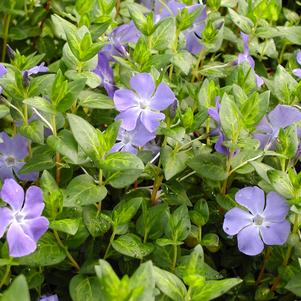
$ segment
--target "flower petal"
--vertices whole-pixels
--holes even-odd
[[[48,219],[42,216],[42,217],[33,218],[33,219],[24,220],[24,221],[21,225],[21,227],[26,235],[30,236],[36,243],[40,238],[47,230],[49,226],[49,222]]]
[[[249,213],[239,208],[235,207],[228,211],[225,215],[223,226],[223,230],[229,235],[235,235],[244,228],[252,223],[253,216]]]
[[[132,146],[131,143],[126,143],[128,144],[125,144],[121,151],[130,153],[135,154],[139,153],[138,152],[137,149]]]
[[[3,236],[6,230],[7,226],[8,226],[12,219],[13,214],[11,210],[9,208],[3,207],[4,208],[0,208],[0,239]]]
[[[110,151],[108,152],[111,153],[117,152],[119,151],[124,147],[124,143],[120,142],[119,142],[115,144],[114,144]]]
[[[143,110],[141,114],[140,119],[142,123],[149,132],[151,133],[155,132],[159,125],[160,124],[160,120],[162,120],[166,117],[165,116],[163,113],[159,113],[148,110]]]
[[[137,124],[135,131],[135,135],[134,133],[132,140],[132,143],[134,146],[141,147],[145,145],[148,142],[154,139],[156,135],[154,134],[156,133],[151,133],[145,128],[143,124],[139,121]]]
[[[292,72],[294,75],[300,78],[301,78],[301,69],[299,68],[295,69],[293,69]]]
[[[260,228],[260,232],[263,240],[265,244],[270,245],[283,245],[286,241],[290,232],[290,223],[285,220],[279,223],[265,222],[264,222]]]
[[[4,165],[6,163],[3,163],[2,167],[1,165],[0,168],[0,178],[3,182],[6,179],[10,178],[14,178],[13,172],[11,167],[6,167],[8,166]]]
[[[259,233],[259,229],[257,226],[251,225],[250,225],[241,230],[237,235],[238,245],[239,250],[243,253],[250,256],[254,256],[259,254],[263,251],[264,247],[264,245],[260,237]]]
[[[7,69],[3,66],[5,65],[0,64],[0,77],[4,76],[7,72]]]
[[[24,205],[21,211],[24,215],[26,219],[30,219],[41,216],[42,213],[44,208],[43,195],[41,188],[40,188],[36,186],[30,186],[27,190],[26,192]]]
[[[13,169],[17,176],[21,181],[34,181],[38,178],[39,174],[39,172],[34,172],[23,174],[19,174],[20,169],[25,165],[25,162],[17,162],[13,168]]]
[[[298,50],[296,55],[296,59],[299,65],[301,65],[301,50]]]
[[[170,105],[173,103],[176,98],[174,94],[170,88],[164,83],[160,83],[152,99],[150,104],[150,108],[154,110],[158,110],[161,111],[165,109]]]
[[[255,187],[246,187],[238,191],[235,196],[235,200],[241,205],[245,207],[254,215],[258,214],[262,214],[265,204],[265,198],[264,191],[258,187],[254,186]]]
[[[14,211],[19,211],[22,207],[24,199],[24,191],[22,187],[13,179],[6,179],[2,187],[1,194],[1,198],[12,207]]]
[[[268,118],[275,132],[275,129],[284,128],[292,124],[301,120],[301,113],[298,109],[288,105],[278,105],[268,114]]]
[[[124,111],[128,109],[133,107],[137,107],[139,104],[137,97],[133,91],[126,89],[119,89],[114,93],[114,97],[113,98],[115,106],[118,111]]]
[[[1,133],[1,138],[3,139],[3,143],[0,143],[0,153],[5,154],[5,155],[14,157],[17,160],[21,160],[25,158],[28,154],[28,142],[26,138],[20,135],[15,135],[14,137],[10,137],[4,132]]]
[[[134,107],[121,112],[119,115],[117,115],[115,119],[118,120],[122,120],[121,127],[122,128],[126,130],[129,131],[133,130],[136,126],[137,120],[142,111],[140,108]]]
[[[149,99],[152,95],[155,89],[155,86],[154,81],[151,75],[147,73],[141,73],[136,75],[135,75],[131,78],[130,83],[131,86],[141,97]]]
[[[270,222],[279,222],[283,220],[284,220],[288,213],[289,209],[289,207],[284,198],[277,193],[275,192],[269,192],[267,195],[266,202],[266,206],[263,213],[264,218]]]
[[[9,249],[9,255],[13,257],[20,257],[28,255],[35,251],[36,247],[36,243],[31,237],[24,233],[23,229],[21,227],[18,223],[14,222],[15,223],[12,223],[8,230],[7,234],[7,238]]]

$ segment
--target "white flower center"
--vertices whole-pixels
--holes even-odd
[[[5,158],[5,162],[8,167],[14,166],[16,162],[15,158],[13,156],[9,156]]]
[[[263,224],[264,220],[265,219],[261,216],[257,214],[253,219],[254,224],[257,226],[261,226]]]
[[[24,216],[20,211],[16,211],[18,212],[15,212],[13,217],[15,221],[19,224],[22,224],[24,220]]]

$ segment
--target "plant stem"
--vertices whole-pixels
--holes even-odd
[[[5,273],[4,274],[1,280],[0,285],[0,289],[1,289],[3,285],[7,282],[7,279],[10,273],[10,270],[11,266],[9,263],[6,267]]]
[[[197,171],[193,171],[189,173],[178,180],[180,182],[181,182],[191,176],[197,173],[195,172]]]
[[[55,158],[55,162],[56,170],[55,177],[57,184],[59,184],[61,179],[61,166],[60,168],[61,162],[61,157],[59,152],[56,152]],[[56,136],[57,136],[57,132],[56,123],[55,115],[52,115],[51,120],[52,127],[53,131],[53,135]]]
[[[5,61],[6,51],[6,47],[8,39],[8,34],[9,28],[11,17],[11,16],[9,13],[8,15],[4,15],[3,34],[3,38],[2,55],[2,60],[0,61],[4,62]]]
[[[110,238],[110,240],[104,255],[104,259],[106,259],[108,257],[109,251],[111,247],[112,243],[114,240],[116,234],[116,230],[114,229]]]
[[[174,250],[174,253],[172,265],[172,271],[175,271],[177,259],[177,251],[178,247],[175,243],[173,246]]]
[[[151,203],[153,206],[156,202],[157,198],[157,193],[161,186],[163,178],[163,176],[159,176],[155,179],[154,183],[153,188],[151,195]]]
[[[63,248],[72,266],[76,268],[77,271],[80,271],[80,267],[76,261],[73,257],[68,250],[68,248],[64,245],[59,236],[56,230],[53,230],[54,235],[60,247]]]
[[[268,261],[270,257],[272,249],[271,247],[268,247],[265,254],[263,263],[260,270],[258,277],[256,281],[256,285],[258,285],[261,281],[264,274],[265,268]]]

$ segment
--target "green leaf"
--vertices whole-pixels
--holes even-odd
[[[35,96],[37,97],[28,98],[23,100],[23,103],[27,104],[32,107],[36,109],[49,114],[54,115],[56,114],[56,111],[54,107],[45,99],[41,97]]]
[[[87,206],[83,208],[83,215],[84,223],[91,235],[94,237],[102,236],[105,233],[111,228],[112,222],[111,218],[108,216],[104,214],[99,212],[97,208],[94,206]]]
[[[228,278],[230,279],[216,280],[211,280],[206,282],[204,286],[192,288],[191,295],[191,300],[194,301],[208,301],[218,297],[222,295],[235,286],[242,282],[242,280],[238,278]]]
[[[54,237],[51,233],[47,232],[38,242],[36,251],[28,256],[21,257],[15,260],[22,265],[33,266],[49,266],[57,264],[61,262],[65,259],[66,255],[64,250],[59,246]]]
[[[187,161],[186,164],[195,171],[201,176],[215,181],[222,181],[226,179],[228,175],[227,175],[225,158],[223,155],[215,153],[211,154],[205,153],[202,154],[197,156]]]
[[[105,198],[107,194],[107,190],[104,186],[100,186],[96,184],[91,176],[85,175],[80,175],[72,179],[65,190],[64,207],[69,207],[82,206],[99,203]]]
[[[157,23],[156,28],[153,34],[152,35],[152,47],[157,50],[164,50],[168,48],[172,48],[175,39],[176,33],[176,28],[175,19],[172,17],[168,17]]]
[[[51,222],[49,227],[54,230],[55,230],[66,233],[71,235],[75,235],[78,230],[81,220],[79,219],[63,219],[59,220],[56,220]]]
[[[286,289],[290,291],[294,294],[299,297],[301,297],[301,280],[300,282],[301,276],[301,272],[298,273],[292,277],[290,281],[289,281],[285,287]]]
[[[97,277],[90,277],[83,275],[80,274],[75,276],[71,279],[69,286],[69,289],[70,295],[73,301],[98,301],[101,299],[103,299],[102,294],[101,287]]]
[[[171,273],[154,266],[154,273],[155,277],[156,285],[163,294],[167,296],[172,300],[177,301],[181,301],[185,300],[185,299],[187,292],[186,288],[182,281],[175,275]]]
[[[250,19],[235,12],[233,9],[229,8],[228,9],[229,13],[232,20],[234,24],[236,24],[244,33],[249,34],[250,34],[254,26],[254,24]]]
[[[85,90],[80,93],[79,98],[80,100],[79,105],[83,106],[84,107],[95,109],[113,109],[114,105],[113,100],[109,97],[105,95],[98,92],[88,91]]]
[[[130,153],[122,152],[117,153],[109,154],[106,159],[100,162],[100,166],[103,170],[106,178],[106,181],[116,188],[122,188],[131,184],[137,179],[144,170],[144,166],[142,161],[136,156]]]
[[[152,252],[154,248],[152,244],[148,243],[142,243],[140,238],[136,235],[131,233],[130,234],[126,234],[121,236],[116,240],[115,239],[112,243],[113,248],[118,252],[124,255],[135,258],[141,259],[144,257],[148,255]]]
[[[295,194],[294,193],[294,188],[288,175],[284,172],[276,170],[267,170],[267,175],[269,179],[271,184],[277,192],[286,198],[289,199],[293,198]]]
[[[187,51],[182,51],[173,55],[172,58],[171,62],[176,66],[186,75],[188,75],[194,61],[194,59],[192,55]]]
[[[22,296],[22,301],[30,301],[30,296],[28,287],[25,276],[23,275],[18,275],[14,280],[7,290],[6,289],[0,297],[0,301],[13,301],[20,300],[20,296]]]
[[[207,202],[205,199],[201,199],[196,202],[193,210],[189,211],[189,214],[192,222],[196,225],[200,227],[201,227],[207,223],[209,219],[209,210]]]
[[[24,124],[19,127],[18,130],[20,133],[22,135],[28,138],[34,142],[34,143],[43,144],[44,142],[44,128],[42,122],[38,120],[35,120],[31,122],[29,123],[31,124],[25,125]]]
[[[85,153],[98,165],[102,157],[103,153],[100,149],[100,145],[97,133],[94,127],[88,122],[82,118],[76,115],[72,114],[67,114],[67,116],[70,126],[72,132],[74,137],[77,142],[82,148]]]
[[[206,247],[218,247],[219,245],[219,238],[217,234],[213,233],[206,233],[202,239],[201,244]]]
[[[9,109],[6,105],[0,104],[0,119],[8,115],[9,113]]]

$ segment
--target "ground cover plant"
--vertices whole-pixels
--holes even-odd
[[[301,144],[301,27],[300,22],[301,2],[274,0],[208,0],[204,3],[193,0],[6,0],[0,2],[1,63],[0,70],[0,300],[87,301],[127,301],[285,300],[298,300],[301,296],[301,172],[300,168]]]

